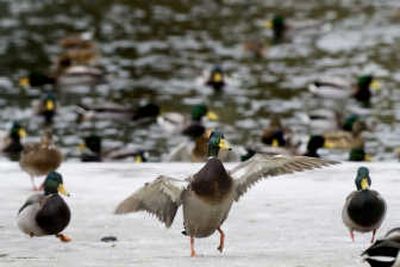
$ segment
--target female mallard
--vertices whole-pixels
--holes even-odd
[[[363,252],[362,255],[365,261],[369,263],[371,267],[400,267],[400,258],[399,254],[400,246],[400,228],[394,228],[387,232],[383,239],[377,241]]]
[[[374,240],[376,231],[381,225],[386,213],[386,202],[377,191],[369,189],[371,181],[368,168],[364,167],[360,167],[357,172],[357,175],[355,181],[357,187],[357,191],[353,191],[346,199],[342,212],[342,217],[344,224],[350,229],[350,237],[354,242],[354,231],[363,232],[368,232],[372,231],[372,236],[371,243]]]
[[[9,133],[5,136],[4,136],[1,145],[0,143],[1,150],[4,154],[12,160],[18,161],[20,157],[20,154],[24,147],[23,146],[21,142],[22,139],[26,136],[26,132],[24,128],[20,123],[16,122],[14,122],[11,128]]]
[[[104,119],[120,120],[131,121],[141,121],[141,122],[149,120],[153,121],[158,116],[160,112],[160,108],[158,105],[151,103],[144,104],[134,108],[124,106],[113,103],[103,103],[98,105],[91,105],[81,104],[77,105],[75,111],[77,114],[77,122],[80,123],[87,120]]]
[[[183,233],[190,237],[191,256],[195,256],[194,243],[195,238],[207,237],[218,231],[220,235],[218,250],[222,253],[224,246],[224,239],[225,235],[221,228],[221,226],[227,217],[234,201],[238,201],[243,194],[254,184],[264,177],[277,175],[316,168],[336,163],[337,162],[305,157],[288,157],[278,156],[272,157],[260,155],[256,155],[249,160],[240,164],[229,173],[217,157],[219,150],[226,148],[226,143],[222,133],[214,131],[209,138],[208,151],[209,158],[201,170],[184,181],[164,176],[159,177],[154,181],[146,184],[117,206],[116,213],[119,214],[143,210],[153,214],[168,227],[172,224],[179,205],[183,206],[184,229]]]
[[[21,155],[19,163],[22,169],[28,173],[31,177],[32,185],[34,190],[38,189],[35,184],[34,179],[35,176],[40,176],[47,175],[51,171],[56,170],[60,165],[63,159],[62,153],[54,144],[52,138],[52,133],[49,131],[45,131],[40,143],[30,143],[25,145]]]
[[[81,151],[81,155],[80,158],[82,162],[100,162],[104,160],[116,160],[128,158],[133,158],[135,163],[141,163],[147,161],[148,154],[145,150],[132,149],[128,147],[119,147],[111,148],[106,151],[103,151],[102,146],[102,137],[94,134],[92,134],[83,138],[83,143],[80,144],[79,147]]]
[[[191,132],[189,133],[183,133],[191,138],[191,139],[184,142],[179,145],[170,152],[166,157],[166,161],[171,162],[203,162],[207,161],[208,155],[208,143],[211,132],[204,127],[201,130],[200,125],[197,129],[193,129],[196,127],[190,126]],[[239,161],[240,158],[238,154],[229,149],[230,150],[223,150],[218,153],[218,158],[223,162],[232,162]]]
[[[363,75],[358,77],[356,85],[353,85],[345,81],[341,80],[330,79],[317,81],[309,85],[309,91],[315,95],[326,98],[339,99],[345,99],[350,97],[354,97],[358,101],[365,105],[369,105],[372,94],[371,89],[376,91],[380,89],[380,85],[374,78],[372,75]]]
[[[59,233],[64,230],[69,223],[71,214],[68,206],[58,193],[68,195],[64,188],[62,176],[59,173],[52,171],[47,176],[44,182],[44,193],[35,194],[28,198],[24,205],[19,210],[17,217],[17,224],[20,230],[32,237],[35,236],[54,235],[62,241],[67,242],[71,240],[68,236]]]
[[[180,132],[187,136],[194,138],[201,135],[205,130],[203,124],[206,119],[210,121],[214,121],[218,120],[218,116],[215,112],[211,111],[207,105],[203,104],[197,104],[192,107],[190,117],[187,115],[175,112],[171,112],[163,114],[157,118],[157,123],[167,131],[169,132],[176,133]]]

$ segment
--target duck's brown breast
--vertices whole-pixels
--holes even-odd
[[[202,169],[193,176],[193,181],[191,182],[190,189],[194,191],[197,195],[207,201],[213,202],[220,201],[226,197],[230,195],[233,187],[233,181],[226,171],[222,163],[219,159],[215,158],[210,158]]]

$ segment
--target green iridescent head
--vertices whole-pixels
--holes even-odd
[[[18,122],[14,122],[10,131],[10,138],[14,140],[19,142],[20,140],[26,136],[26,132],[24,127]]]
[[[212,131],[209,138],[208,145],[208,156],[211,157],[217,157],[220,149],[225,149],[229,150],[231,149],[229,145],[225,139],[223,133],[219,131]]]
[[[56,194],[60,193],[64,195],[69,195],[67,191],[64,188],[63,183],[63,179],[61,174],[57,172],[53,171],[51,171],[47,176],[44,182],[44,191],[46,195],[52,194]]]
[[[193,122],[194,121],[201,121],[204,116],[206,116],[208,119],[213,121],[218,120],[218,115],[212,111],[209,111],[207,106],[204,104],[197,104],[199,105],[195,105],[192,109],[192,113],[191,113]]]
[[[207,106],[203,104],[197,104],[199,105],[195,105],[192,109],[192,120],[199,121],[207,114],[208,110]]]
[[[367,167],[359,167],[357,173],[357,175],[355,179],[355,183],[357,188],[357,190],[368,190],[371,185],[371,180],[369,175],[369,171]]]
[[[358,77],[357,83],[359,88],[369,88],[374,79],[372,75],[368,74],[370,75],[363,75]]]
[[[282,39],[286,27],[285,24],[285,20],[283,16],[281,15],[275,15],[272,20],[272,28],[274,36],[274,39],[277,41],[281,39]]]

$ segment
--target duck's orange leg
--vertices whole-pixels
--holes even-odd
[[[196,253],[194,247],[194,238],[192,235],[190,238],[190,243],[191,257],[195,257],[196,255]]]
[[[70,242],[72,239],[66,235],[62,234],[58,234],[55,236],[59,239],[61,240],[59,241],[66,242]]]
[[[218,233],[219,231],[220,237],[220,241],[219,245],[217,249],[222,253],[224,248],[224,245],[225,235],[221,228],[219,226],[217,229]]]
[[[353,243],[354,241],[355,243],[355,239],[353,230],[350,230],[350,237]]]

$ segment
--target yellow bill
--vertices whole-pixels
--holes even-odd
[[[230,150],[232,149],[230,144],[229,143],[229,142],[222,138],[219,143],[219,147],[222,149],[226,150]]]
[[[214,112],[212,111],[208,111],[206,115],[207,118],[211,121],[217,121],[219,119],[218,115]]]
[[[221,82],[223,79],[222,74],[218,72],[216,72],[215,74],[214,72],[213,78],[213,82]]]
[[[30,81],[28,77],[24,77],[20,78],[18,82],[20,87],[26,87],[30,86]]]
[[[64,195],[66,196],[70,196],[69,192],[65,191],[67,190],[65,189],[63,184],[60,184],[58,187],[58,191],[59,193]]]
[[[19,137],[21,138],[25,138],[27,135],[27,133],[25,129],[21,128],[20,128],[18,132]]]
[[[54,106],[54,101],[50,100],[47,100],[45,104],[46,108],[46,110],[50,111],[54,110],[55,104]]]
[[[269,21],[265,21],[263,24],[265,28],[272,29],[273,25],[272,20],[267,20]]]
[[[374,79],[371,83],[370,86],[371,89],[377,92],[381,90],[381,86],[380,82]]]
[[[364,190],[368,189],[369,187],[368,179],[369,178],[365,177],[361,180],[361,189]]]

